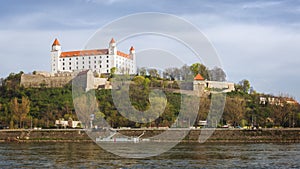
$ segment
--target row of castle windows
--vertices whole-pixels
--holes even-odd
[[[72,69],[70,66],[69,68],[70,72]],[[66,70],[65,66],[64,68],[63,66],[63,70]],[[109,70],[107,69],[107,71],[105,72],[109,73]],[[89,68],[90,69],[91,69],[90,65]],[[110,67],[107,66],[107,68],[108,68]],[[54,69],[53,69],[54,71],[56,70]],[[84,70],[84,65],[83,68]],[[78,67],[77,68],[78,70]],[[96,70],[96,67],[95,68]],[[100,72],[100,71],[99,70],[99,72]]]
[[[88,57],[81,57],[79,58],[82,58],[83,61],[84,59]],[[68,60],[64,58],[63,57],[62,61]],[[98,57],[94,56],[94,60],[95,59]],[[69,58],[70,62],[72,59],[73,58]],[[102,56],[98,56],[100,57],[101,60],[102,58]],[[106,56],[106,58],[109,58],[109,56]],[[77,61],[79,57],[77,57],[76,58]],[[87,58],[91,59],[91,57],[89,57]],[[60,61],[61,61],[61,60],[60,59]]]
[[[77,71],[79,68],[77,65],[76,67]],[[95,64],[94,68],[96,69],[97,67]],[[84,67],[86,66],[82,66],[82,69],[86,68]],[[63,66],[63,70],[66,70],[65,66],[64,68]],[[71,66],[70,68],[69,66],[69,70],[72,70]],[[102,68],[102,65],[100,65],[99,68]],[[107,68],[109,68],[109,65],[106,65]],[[89,69],[91,69],[91,66],[89,66]]]
[[[98,61],[99,64],[103,63],[101,62],[103,61]],[[106,60],[106,63],[109,63],[109,60]],[[80,64],[78,63],[80,62],[76,62],[76,65]],[[97,61],[94,61],[95,64],[97,64]],[[69,66],[70,65],[73,63],[69,62]],[[91,61],[87,62],[90,64],[91,64]],[[82,63],[83,64],[85,64],[84,60]],[[65,65],[65,62],[63,62],[63,65]]]

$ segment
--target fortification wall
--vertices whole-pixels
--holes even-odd
[[[73,78],[72,74],[68,73],[70,74],[65,74],[50,76],[46,76],[42,74],[31,75],[29,74],[24,74],[21,76],[21,80],[20,85],[26,88],[32,87],[35,88],[45,87],[48,88],[57,88],[65,86],[67,84],[71,83],[71,82]]]

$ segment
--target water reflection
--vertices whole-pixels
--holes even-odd
[[[300,168],[299,160],[300,154],[300,144],[211,144],[183,143],[178,145],[169,151],[158,156],[144,159],[124,159],[103,150],[94,143],[29,143],[25,144],[7,143],[0,143],[0,168],[88,168],[225,168]]]

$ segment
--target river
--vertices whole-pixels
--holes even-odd
[[[224,144],[208,143],[203,144],[195,143],[181,143],[167,152],[157,156],[144,159],[126,159],[107,152],[103,150],[94,143],[24,143],[20,144],[16,143],[0,143],[0,168],[300,168],[300,144],[232,144],[228,143]]]

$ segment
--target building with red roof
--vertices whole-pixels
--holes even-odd
[[[198,80],[202,81],[205,80],[200,74],[197,74],[194,78],[194,80]]]
[[[230,92],[235,90],[234,83],[230,82],[216,81],[212,81],[205,79],[199,74],[197,74],[194,78],[193,86],[193,90],[196,91],[201,91],[199,92],[207,91],[208,88],[211,91],[215,91],[213,90],[220,91],[227,93],[225,92]]]
[[[135,50],[132,45],[130,49],[129,48],[129,53],[127,53],[117,50],[116,42],[113,37],[109,43],[108,48],[102,49],[83,50],[67,51],[62,51],[60,41],[56,38],[52,44],[51,57],[51,72],[54,73],[71,72],[78,71],[91,70],[98,73],[103,74],[110,73],[110,68],[116,67],[117,69],[116,74],[136,74],[136,65]]]

